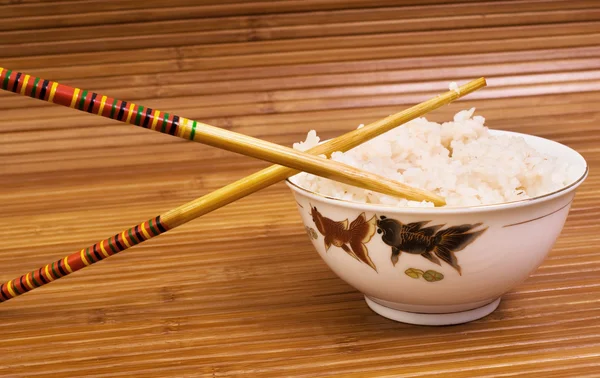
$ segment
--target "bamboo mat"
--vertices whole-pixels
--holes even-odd
[[[335,276],[319,258],[306,235],[289,190],[280,183],[114,257],[0,306],[0,377],[359,377],[600,377],[600,257],[598,253],[600,204],[600,1],[586,1],[304,0],[256,1],[252,0],[78,1],[0,0],[0,65],[160,109],[289,146],[313,127],[326,139],[408,107],[446,89],[450,81],[461,82],[486,75],[489,87],[429,115],[435,121],[449,120],[455,112],[474,105],[490,127],[529,133],[557,140],[578,150],[590,162],[591,174],[579,192],[564,230],[547,261],[525,282],[504,296],[499,309],[484,319],[465,325],[436,328],[411,326],[387,320],[369,311],[360,294]],[[0,281],[6,281],[267,166],[263,162],[4,92],[0,94]]]

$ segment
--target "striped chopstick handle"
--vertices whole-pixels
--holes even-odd
[[[167,113],[119,100],[92,92],[72,87],[0,67],[0,88],[18,94],[61,105],[138,126],[186,139],[193,140],[196,132],[197,121],[187,119],[173,114]]]
[[[167,231],[168,227],[161,221],[160,216],[158,216],[93,245],[27,274],[2,284],[0,284],[0,303],[4,302],[70,274],[111,256],[161,234]]]

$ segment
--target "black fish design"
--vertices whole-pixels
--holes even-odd
[[[485,232],[488,228],[473,231],[483,223],[459,225],[440,230],[444,225],[436,225],[423,227],[431,221],[418,222],[405,224],[399,221],[381,216],[377,222],[378,232],[382,237],[383,242],[392,247],[391,261],[395,266],[402,252],[420,255],[437,265],[441,265],[440,259],[447,263],[461,274],[461,268],[454,253],[462,250]]]

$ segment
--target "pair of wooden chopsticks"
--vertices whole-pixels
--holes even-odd
[[[396,127],[453,101],[485,86],[486,82],[483,77],[459,87],[458,91],[452,90],[408,109],[324,143],[310,150],[305,154],[297,154],[292,150],[202,124],[198,129],[198,122],[164,114],[162,119],[159,111],[145,109],[140,106],[112,99],[36,78],[0,69],[0,87],[4,89],[123,121],[144,127],[238,152],[276,162],[286,161],[278,152],[292,159],[298,155],[298,161],[331,161],[323,159],[313,160],[305,158],[323,154],[328,155],[336,151],[346,151]],[[278,182],[297,173],[297,169],[313,173],[294,160],[288,167],[275,165],[237,181],[202,197],[192,201],[52,263],[0,285],[0,302],[6,301],[95,263],[185,223]],[[243,147],[255,141],[259,141],[247,152]],[[225,140],[230,134],[235,140],[231,146]],[[273,151],[273,155],[264,156],[266,151]],[[318,174],[325,171],[313,170]]]

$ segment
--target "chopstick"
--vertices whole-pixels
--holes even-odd
[[[282,166],[274,165],[237,181],[122,232],[54,262],[0,285],[0,302],[4,302],[55,280],[61,278],[170,230],[259,190],[268,187],[299,172]],[[461,86],[458,91],[451,90],[405,110],[350,132],[310,149],[310,154],[330,154],[336,151],[346,151],[415,118],[419,117],[487,85],[483,77]]]
[[[178,116],[84,90],[72,87],[0,67],[0,88],[22,95],[69,107],[108,118],[227,150],[285,166],[351,185],[378,192],[417,201],[427,200],[439,206],[445,205],[444,199],[436,194],[401,183],[389,179],[342,163],[330,160],[265,141]]]

